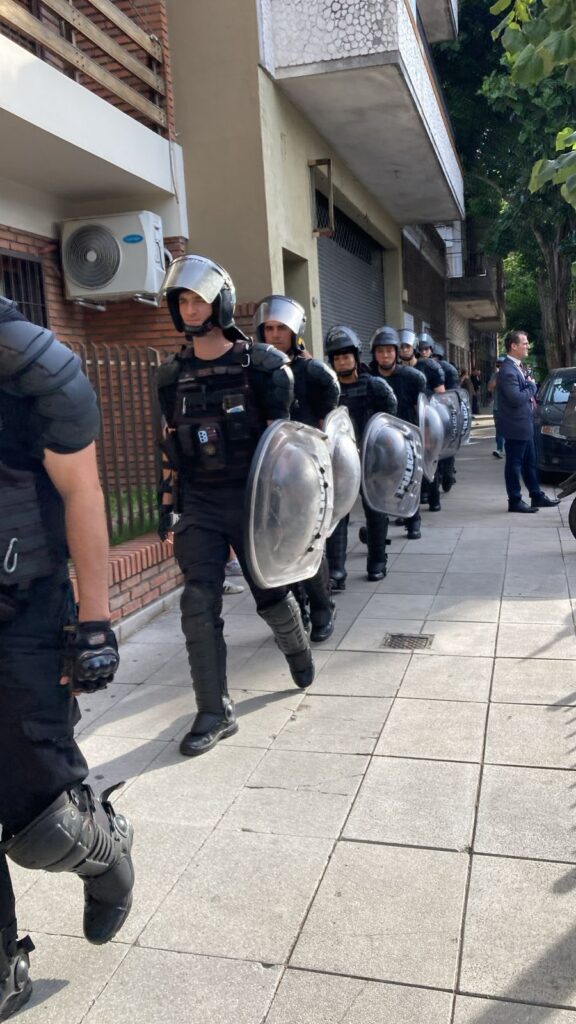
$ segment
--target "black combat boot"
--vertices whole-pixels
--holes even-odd
[[[334,632],[335,606],[331,598],[331,589],[328,565],[326,557],[324,554],[317,574],[302,585],[307,594],[311,624],[310,639],[316,643],[325,642]]]
[[[408,540],[415,540],[421,538],[421,518],[419,512],[406,521],[406,536]]]
[[[387,565],[387,556],[386,552],[389,518],[384,514],[365,507],[368,552],[367,559],[367,580],[375,583],[385,578]]]
[[[27,869],[41,869],[51,872],[71,871],[82,877],[85,892],[84,935],[89,942],[100,945],[110,941],[122,927],[131,909],[134,874],[131,856],[133,828],[124,816],[115,812],[108,798],[115,787],[108,789],[99,800],[88,785],[77,784],[63,793],[43,812],[21,831],[0,843],[0,849],[14,862]]]
[[[346,568],[347,536],[349,516],[345,516],[338,524],[326,544],[326,553],[329,569],[329,575],[332,592],[344,591],[346,587]]]
[[[228,694],[226,668],[226,646],[223,638],[222,597],[221,589],[204,584],[186,583],[181,599],[182,627],[186,640],[186,645],[192,680],[198,711],[179,747],[180,753],[187,757],[198,756],[211,750],[219,741],[237,733],[239,729],[232,702]]]
[[[266,621],[271,628],[277,645],[285,656],[287,660],[293,680],[299,688],[307,688],[313,681],[315,672],[313,659],[308,636],[303,625],[298,605],[292,592],[288,592],[285,598],[268,608],[258,610],[258,614]]]
[[[0,1021],[5,1021],[25,1005],[32,993],[32,984],[29,974],[30,967],[29,954],[35,948],[29,936],[25,936],[21,941],[17,941],[17,927],[15,921],[0,931]]]

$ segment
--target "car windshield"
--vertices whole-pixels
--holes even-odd
[[[573,375],[561,378],[553,378],[549,383],[544,400],[545,404],[566,404],[574,387],[576,386],[576,379]]]

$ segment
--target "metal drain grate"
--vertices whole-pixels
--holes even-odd
[[[381,648],[399,649],[406,650],[418,650],[425,649],[430,647],[434,638],[433,634],[405,634],[400,633],[396,634],[385,634],[380,645]]]

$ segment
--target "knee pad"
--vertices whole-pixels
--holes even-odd
[[[180,607],[183,618],[194,617],[208,617],[212,620],[220,615],[222,607],[222,592],[220,588],[210,584],[198,583],[186,583],[180,601]]]

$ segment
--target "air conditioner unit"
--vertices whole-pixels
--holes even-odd
[[[165,271],[165,258],[161,218],[148,210],[77,220],[67,220],[62,223],[61,253],[66,297],[72,300],[94,302],[125,299],[137,296],[156,296],[160,289]]]

